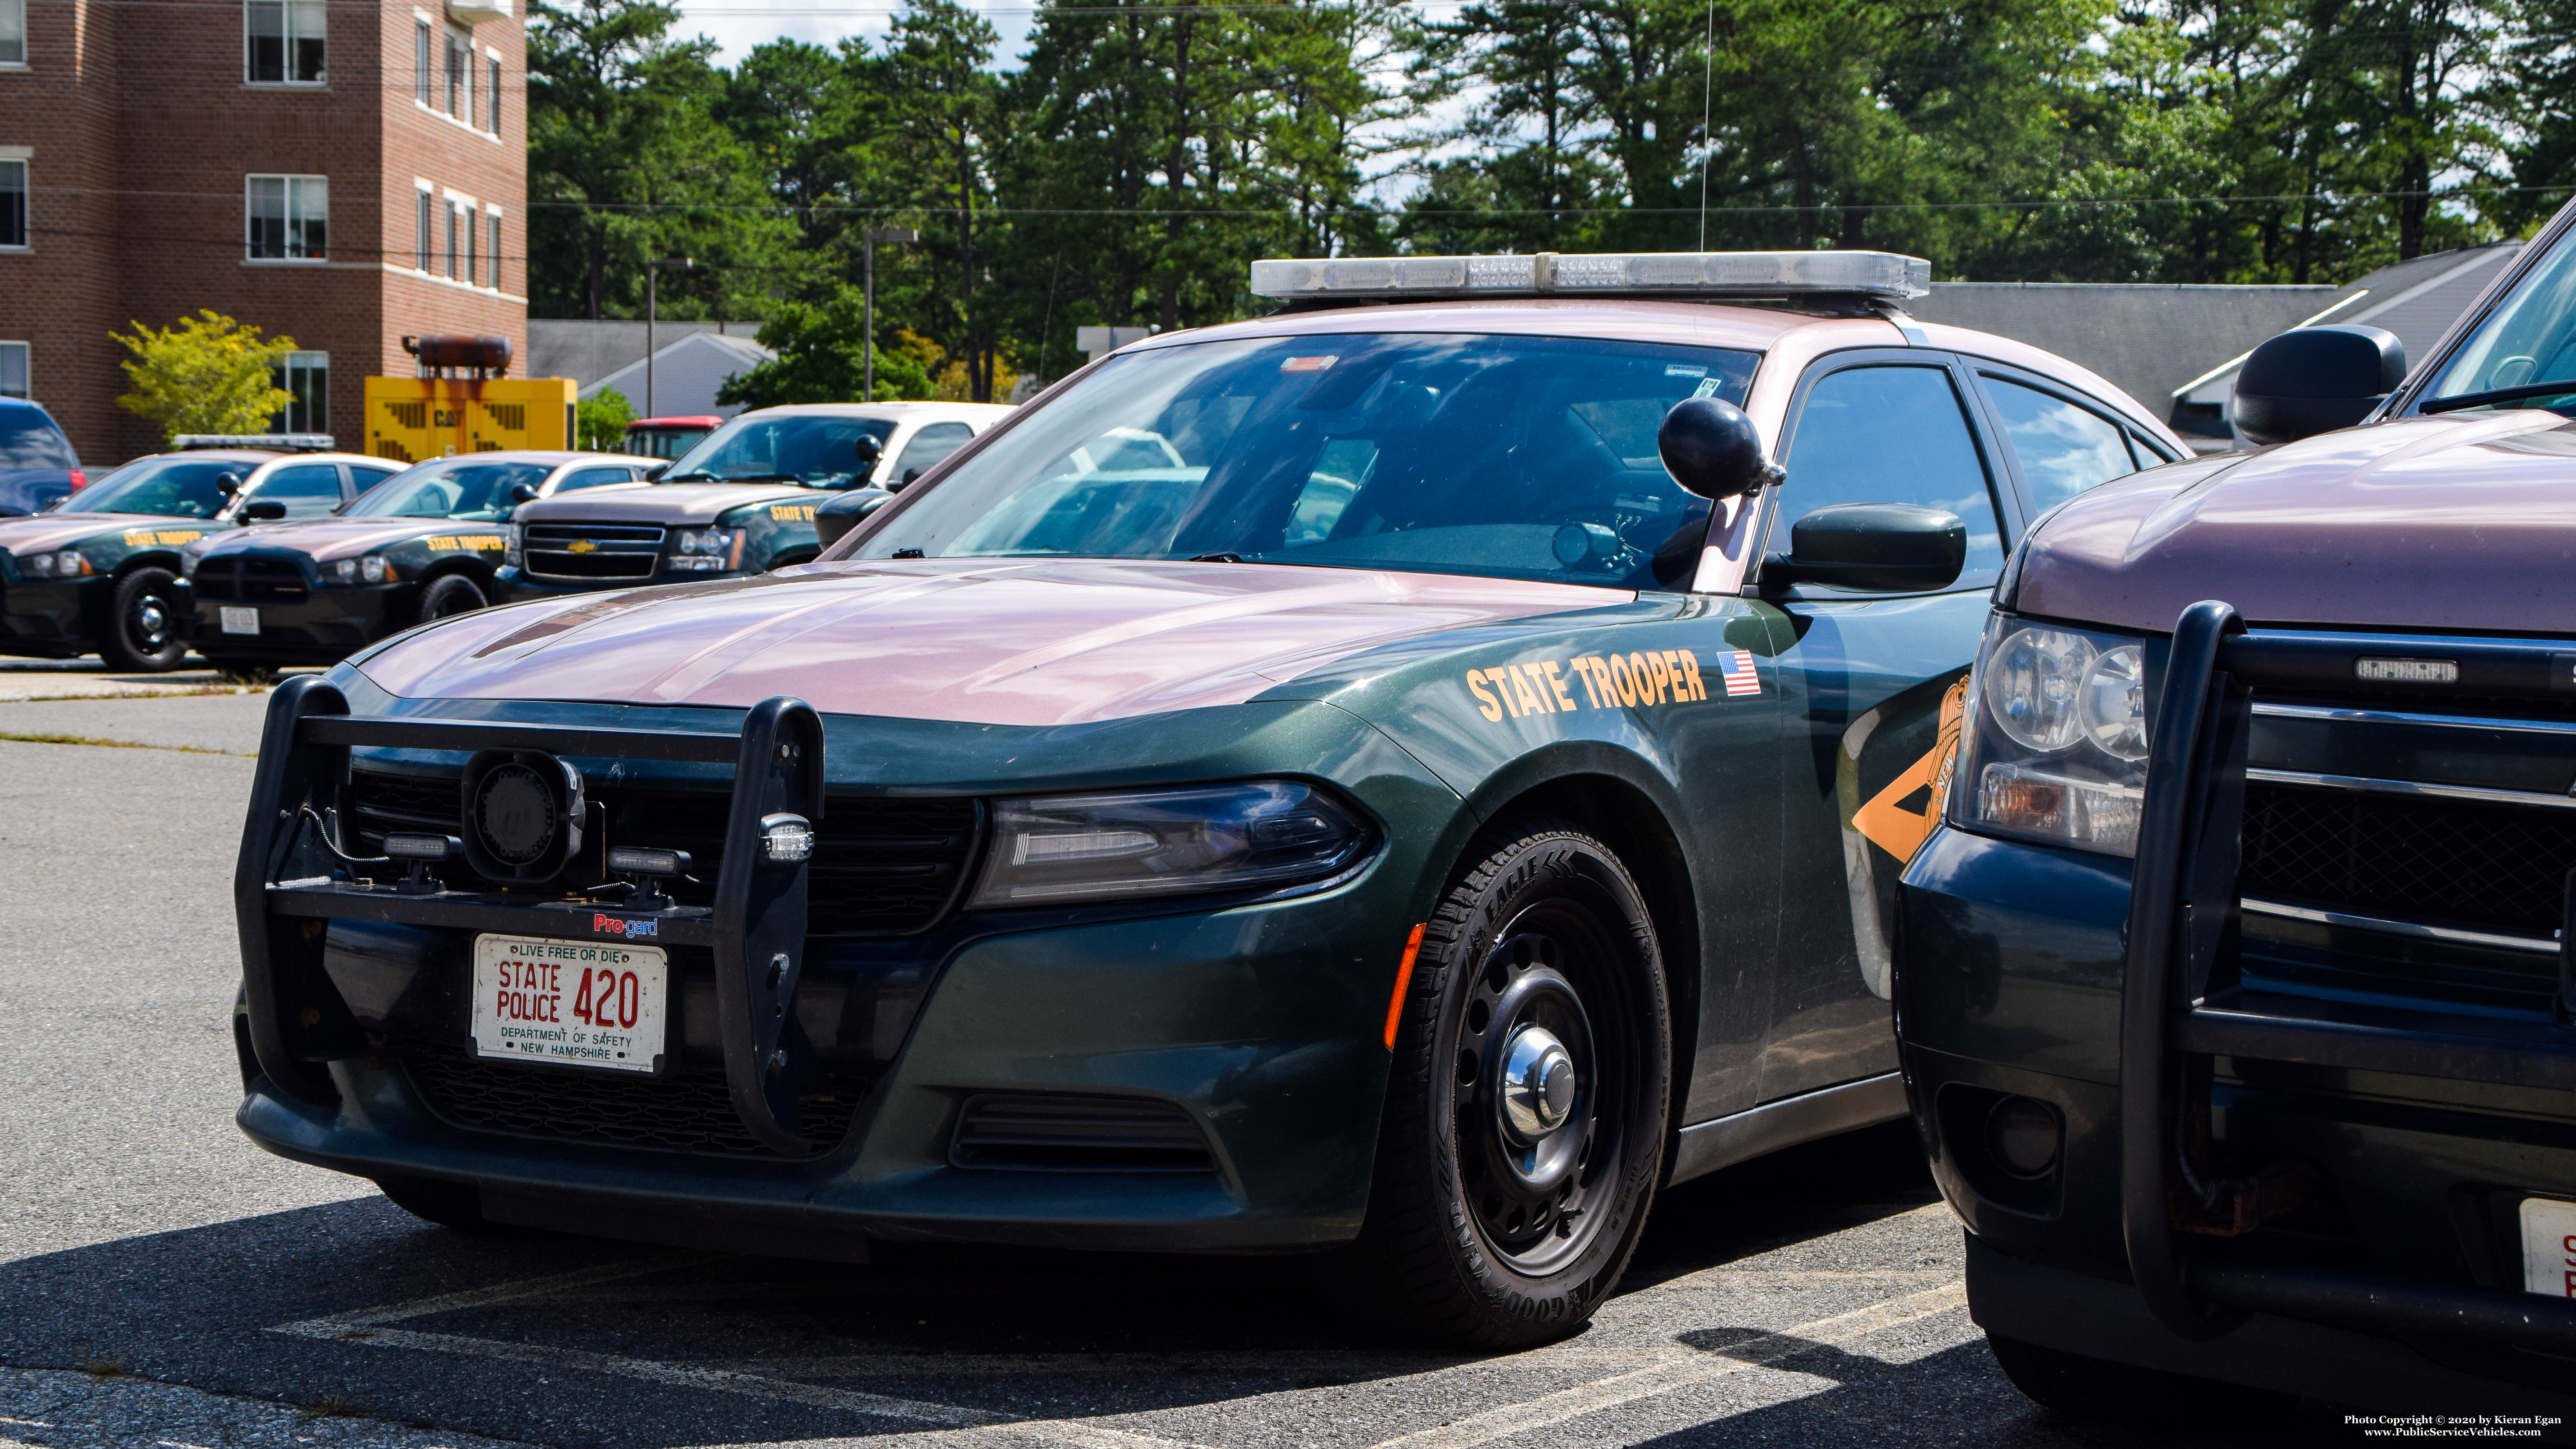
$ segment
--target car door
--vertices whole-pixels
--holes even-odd
[[[1894,1070],[1889,941],[1896,877],[1936,821],[1947,787],[1968,669],[2006,553],[2023,517],[1964,364],[1947,354],[1908,349],[1843,353],[1818,361],[1802,379],[1779,456],[1786,471],[1768,522],[1767,554],[1787,553],[1795,520],[1821,507],[1857,503],[1903,503],[1941,508],[1960,516],[1970,537],[1964,571],[1949,588],[1925,594],[1871,594],[1807,583],[1761,590],[1774,608],[1784,717],[1782,882],[1776,980],[1761,1065],[1759,1099],[1767,1101]]]
[[[328,515],[345,501],[340,466],[331,462],[287,463],[271,469],[237,499],[232,516],[239,521],[241,503],[253,500],[283,503],[287,520],[294,520]]]
[[[1974,380],[2010,457],[2026,510],[2034,519],[2083,492],[2129,473],[2168,461],[2135,432],[2118,421],[2110,409],[2073,387],[2018,368],[1977,360],[1973,365]]]

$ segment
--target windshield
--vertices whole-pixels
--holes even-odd
[[[220,480],[229,477],[237,484],[258,466],[250,462],[184,457],[147,458],[125,466],[71,496],[63,506],[66,511],[139,514],[211,519],[225,504],[228,496],[220,490]]]
[[[1658,550],[1696,550],[1710,506],[1673,483],[1657,456],[1656,431],[1673,403],[1698,394],[1741,403],[1759,356],[1745,351],[1579,339],[1420,334],[1357,334],[1179,345],[1114,358],[1074,393],[1023,419],[866,540],[859,558],[1046,555],[1185,559],[1219,555],[1251,561],[1427,571],[1655,588]]]
[[[32,406],[0,406],[0,469],[71,469],[79,466],[64,435],[47,414]]]
[[[515,506],[514,490],[523,484],[533,489],[542,485],[551,466],[532,462],[478,462],[467,460],[440,460],[420,465],[374,488],[344,510],[345,516],[437,518],[495,522],[507,518]]]
[[[874,438],[881,447],[894,431],[895,423],[883,419],[811,414],[747,414],[732,419],[678,459],[659,481],[787,481],[820,488],[852,487],[864,467],[856,451],[861,436]]]
[[[2458,351],[2454,360],[2427,396],[2430,401],[2566,383],[2565,391],[2541,391],[2517,397],[2497,399],[2494,405],[2576,411],[2576,231],[2564,234],[2548,256],[2514,288]]]

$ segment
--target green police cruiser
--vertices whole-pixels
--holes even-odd
[[[1571,1332],[1618,1280],[1657,1188],[1778,1147],[1903,1115],[1886,976],[1894,878],[1937,819],[1963,679],[2008,545],[2059,498],[2182,452],[2154,417],[2094,375],[2019,343],[1910,320],[1927,265],[1875,252],[1269,261],[1253,274],[1277,316],[1145,340],[1059,383],[876,508],[815,562],[762,575],[507,605],[416,630],[274,694],[235,882],[244,953],[241,1127],[271,1152],[370,1178],[423,1218],[854,1258],[874,1239],[1324,1255],[1375,1314],[1436,1340],[1503,1347]]]
[[[515,546],[514,515],[522,505],[561,494],[639,483],[654,465],[627,456],[566,451],[506,450],[434,459],[412,467],[330,516],[199,540],[184,550],[184,602],[193,616],[193,643],[210,661],[235,669],[333,663],[364,645],[422,623],[482,608],[496,599]]]
[[[67,497],[46,512],[0,521],[0,654],[68,659],[95,652],[114,668],[161,673],[178,667],[188,651],[187,602],[178,578],[188,546],[255,524],[327,514],[401,469],[385,460],[330,452],[331,438],[320,435],[181,437],[182,451],[137,459]]]

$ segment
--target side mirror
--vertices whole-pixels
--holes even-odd
[[[509,495],[514,503],[524,503],[534,501],[539,495],[539,489],[534,485],[523,482],[512,487]]]
[[[646,470],[641,476],[643,481],[649,482],[659,480],[670,468],[672,463],[665,461]]]
[[[244,523],[275,521],[283,520],[287,515],[287,507],[283,501],[254,499],[242,504],[239,510],[239,519]]]
[[[241,486],[241,476],[228,472],[218,475],[215,487],[219,494],[228,498],[237,494]]]
[[[1753,422],[1736,406],[1718,398],[1692,397],[1673,405],[1658,430],[1658,450],[1669,475],[1687,492],[1713,501],[1736,497],[1756,490],[1779,476],[1777,470],[1765,460],[1760,436]]]
[[[2403,383],[2407,368],[2402,342],[2396,335],[2378,327],[2350,324],[2297,329],[2268,339],[2248,355],[2237,376],[2233,409],[2237,433],[2259,446],[2282,443],[2358,424]]]
[[[1766,557],[1762,567],[1763,583],[1811,583],[1870,592],[1903,593],[1935,591],[1956,582],[1964,566],[1968,536],[1961,518],[1945,510],[1905,504],[1849,504],[1819,508],[1793,524],[1791,553]]]
[[[884,451],[882,440],[871,434],[863,434],[854,442],[853,451],[863,471],[871,474],[882,458]]]
[[[856,527],[858,523],[891,500],[891,492],[881,488],[866,487],[847,490],[815,508],[813,521],[820,543],[827,549],[837,543]]]

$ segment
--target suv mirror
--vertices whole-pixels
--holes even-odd
[[[2403,346],[2397,335],[2377,327],[2349,324],[2296,329],[2268,339],[2253,351],[2238,372],[2233,414],[2238,434],[2259,446],[2282,443],[2358,424],[2402,384],[2407,369]]]
[[[516,485],[511,489],[510,496],[514,503],[524,503],[533,501],[540,495],[537,486],[523,482]]]
[[[648,469],[641,475],[642,481],[652,482],[660,479],[672,466],[671,462],[667,461],[655,465]]]
[[[236,474],[228,472],[218,475],[215,486],[220,495],[229,498],[237,494],[241,486],[241,477]]]
[[[1737,406],[1717,398],[1692,397],[1673,405],[1658,430],[1658,451],[1669,475],[1686,491],[1709,500],[1722,500],[1752,492],[1779,475],[1765,460],[1757,428]]]
[[[1791,529],[1792,552],[1764,559],[1763,583],[1811,583],[1872,592],[1927,592],[1944,588],[1957,581],[1965,562],[1967,536],[1963,520],[1946,510],[1906,504],[1848,504],[1820,508],[1798,520]]]
[[[861,521],[892,499],[892,494],[888,490],[872,487],[859,487],[841,493],[815,508],[813,521],[821,546],[827,549],[841,540]]]
[[[259,522],[283,520],[287,515],[287,508],[284,502],[276,500],[253,499],[243,503],[239,509],[238,516],[242,522]]]

